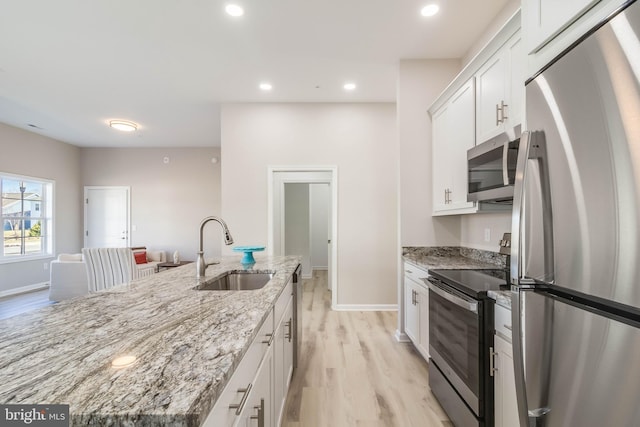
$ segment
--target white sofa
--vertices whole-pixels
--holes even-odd
[[[84,295],[89,293],[88,280],[86,266],[82,254],[59,254],[58,258],[50,262],[50,268],[49,299],[53,301],[61,301]]]
[[[62,301],[110,287],[120,283],[124,283],[137,278],[149,276],[157,272],[159,263],[166,262],[166,255],[164,251],[147,251],[145,247],[135,248],[117,248],[83,249],[83,253],[75,254],[60,254],[56,260],[50,262],[50,276],[49,299],[53,301]],[[137,253],[139,261],[144,253],[144,263],[136,264]],[[91,265],[87,264],[86,259],[91,259]],[[128,259],[122,259],[125,253]]]
[[[164,251],[151,251],[144,247],[131,247],[133,266],[134,264],[133,279],[137,278],[149,276],[157,272],[159,264],[166,262],[166,255]]]

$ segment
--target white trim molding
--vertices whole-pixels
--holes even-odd
[[[409,337],[406,333],[402,332],[399,331],[401,330],[396,330],[394,336],[397,342],[405,343],[407,342],[411,342],[411,341]]]
[[[313,179],[308,177],[299,178],[295,176],[285,182],[309,183],[316,182],[329,182],[331,187],[331,228],[330,232],[331,250],[329,265],[331,285],[332,287],[332,308],[337,307],[338,289],[338,255],[337,251],[338,241],[338,167],[329,165],[303,166],[295,165],[286,166],[268,166],[267,189],[268,200],[267,213],[268,228],[267,247],[267,255],[280,255],[272,253],[275,239],[274,230],[276,228],[274,222],[274,175],[280,172],[303,173],[309,173],[318,172],[329,173],[331,177],[328,181],[326,178]]]
[[[11,289],[3,291],[0,291],[0,298],[26,293],[49,288],[49,282],[42,282],[34,284]]]

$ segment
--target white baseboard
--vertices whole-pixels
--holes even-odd
[[[34,291],[49,288],[49,282],[42,282],[39,283],[11,289],[3,291],[0,291],[0,298]]]
[[[397,342],[403,342],[401,343],[407,342],[411,342],[411,341],[407,334],[398,330],[396,330],[394,336]]]
[[[326,266],[313,266],[312,269],[313,270],[327,271],[328,269],[328,267]]]
[[[332,305],[332,310],[337,311],[397,311],[398,309],[397,304],[338,304],[333,306]]]

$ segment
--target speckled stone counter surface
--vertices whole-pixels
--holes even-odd
[[[499,253],[461,247],[403,247],[403,259],[425,269],[487,269],[504,268],[506,264],[506,256]]]
[[[0,403],[50,404],[63,403],[70,405],[71,425],[198,426],[204,421],[299,262],[299,257],[256,257],[257,262],[252,269],[259,271],[276,271],[275,275],[264,288],[252,291],[201,291],[192,289],[197,285],[195,263],[175,268],[118,287],[54,305],[0,321]],[[226,258],[219,264],[208,268],[205,280],[213,278],[226,271],[243,269],[239,256]],[[118,369],[111,367],[112,359],[124,355],[134,355],[138,358],[133,365]]]

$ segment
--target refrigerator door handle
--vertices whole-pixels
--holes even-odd
[[[524,369],[524,361],[522,335],[521,292],[518,287],[512,286],[512,325],[513,329],[512,336],[514,372],[516,391],[516,396],[520,426],[525,427],[529,427],[528,407],[525,382]]]
[[[527,162],[529,155],[531,132],[525,131],[521,136],[518,151],[514,188],[514,194],[512,216],[511,253],[510,277],[513,285],[520,285],[521,259],[521,229],[524,195],[524,186]]]

